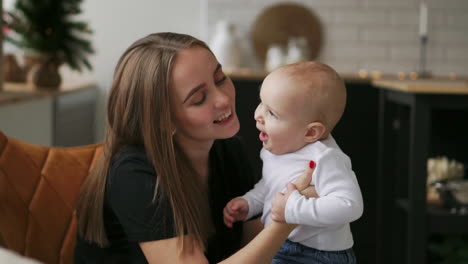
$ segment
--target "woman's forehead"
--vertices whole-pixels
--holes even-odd
[[[193,46],[193,47],[179,51],[177,55],[173,64],[172,70],[172,74],[171,78],[174,84],[183,83],[187,83],[189,84],[207,76],[212,74],[217,65],[217,62],[213,55],[205,48],[198,46]]]

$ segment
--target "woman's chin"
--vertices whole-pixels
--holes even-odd
[[[239,132],[240,128],[240,124],[236,116],[231,122],[232,122],[229,127],[226,127],[224,133],[222,134],[224,134],[222,138],[229,138],[234,136]]]

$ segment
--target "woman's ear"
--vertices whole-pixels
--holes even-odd
[[[326,132],[326,128],[324,124],[320,122],[314,122],[307,125],[307,130],[305,136],[305,141],[309,143],[312,143],[316,141],[320,140],[325,133]]]

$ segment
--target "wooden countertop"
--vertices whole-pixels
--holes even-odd
[[[401,80],[401,73],[393,75],[387,74],[382,74],[379,72],[361,72],[355,73],[339,73],[346,83],[362,83],[371,84],[377,88],[381,88],[413,93],[447,94],[468,94],[468,78],[461,76],[453,80],[448,77],[440,77],[436,76],[429,79],[409,79],[410,75],[407,75],[406,79]],[[225,69],[226,74],[235,80],[249,80],[260,81],[264,79],[268,73],[264,71],[258,71],[246,68],[242,68],[240,69]]]
[[[80,81],[74,80],[72,81],[64,81],[59,88],[54,89],[46,88],[35,87],[26,83],[11,83],[7,82],[3,83],[3,90],[0,91],[0,106],[24,101],[36,99],[49,96],[56,96],[94,87],[96,86],[96,82],[89,80],[84,80]]]
[[[420,80],[373,80],[372,83],[375,87],[381,88],[405,92],[412,93],[441,94],[468,94],[468,80],[459,80],[425,79]]]
[[[232,79],[237,80],[247,80],[260,81],[264,79],[268,74],[268,72],[264,71],[255,70],[247,68],[242,68],[240,69],[224,69],[225,73]],[[371,77],[361,77],[358,73],[352,74],[354,73],[340,73],[340,76],[347,82],[351,82],[370,83],[372,79]]]

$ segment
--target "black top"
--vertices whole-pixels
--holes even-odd
[[[104,221],[107,235],[111,245],[107,248],[102,248],[85,240],[78,236],[74,259],[75,264],[102,263],[147,263],[138,242],[159,240],[177,236],[174,230],[171,207],[169,201],[163,196],[152,202],[156,179],[154,169],[146,155],[145,149],[141,146],[127,146],[113,158],[106,187],[104,207]],[[212,218],[216,232],[208,241],[206,256],[210,263],[216,263],[231,255],[240,248],[240,242],[243,226],[237,222],[231,230],[223,224],[223,208],[228,201],[237,196],[242,195],[253,187],[258,178],[253,172],[238,138],[234,138],[222,140],[216,140],[210,153],[209,198]]]

